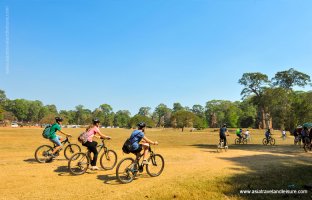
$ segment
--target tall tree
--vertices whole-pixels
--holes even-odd
[[[290,70],[285,71],[277,72],[272,80],[272,84],[275,86],[279,86],[280,87],[288,90],[294,87],[294,86],[298,86],[303,87],[310,83],[311,83],[311,81],[310,76],[304,73],[298,71],[292,68],[288,69]]]
[[[171,110],[164,104],[159,104],[155,109],[155,113],[154,117],[156,118],[156,123],[157,125],[155,126],[159,127],[163,127],[170,126],[170,118],[169,118],[171,115]]]
[[[172,114],[172,118],[171,123],[172,121],[172,126],[176,128],[181,128],[183,133],[185,127],[193,127],[194,120],[196,116],[191,112],[183,110],[181,110]]]
[[[184,107],[179,103],[177,102],[173,104],[173,108],[172,112],[174,113],[179,111],[184,110]]]
[[[144,116],[150,117],[151,115],[150,110],[152,109],[149,107],[141,107],[139,110],[138,114]]]
[[[131,115],[129,111],[127,110],[121,110],[117,111],[114,117],[114,126],[116,126],[122,128],[127,128],[129,127],[129,123],[131,118],[130,115]]]
[[[101,107],[100,108],[103,113],[104,120],[102,124],[106,127],[111,126],[113,126],[114,116],[113,110],[111,106],[108,104],[103,104],[99,106]]]

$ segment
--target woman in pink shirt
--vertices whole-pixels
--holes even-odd
[[[98,154],[98,152],[96,148],[97,146],[97,142],[95,141],[93,141],[93,135],[94,137],[97,133],[101,138],[110,139],[111,139],[111,137],[103,135],[100,131],[99,129],[100,121],[96,118],[97,119],[93,119],[93,125],[89,126],[87,129],[88,136],[87,140],[88,141],[83,144],[82,145],[87,147],[89,151],[90,151],[94,154],[93,158],[91,162],[91,170],[97,170],[99,169],[96,165]]]

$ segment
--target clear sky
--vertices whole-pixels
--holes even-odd
[[[160,103],[164,103],[171,107],[174,102],[179,102],[184,106],[203,105],[211,99],[240,100],[242,88],[237,82],[244,72],[262,72],[272,77],[276,72],[286,70],[292,67],[312,76],[312,0],[213,0],[109,0],[1,0],[0,7],[0,89],[5,90],[9,99],[22,98],[41,101],[45,104],[55,104],[58,109],[73,109],[76,105],[81,104],[92,110],[105,102],[113,106],[114,111],[127,108],[134,115],[141,106],[149,106],[153,108]],[[6,61],[6,52],[9,48],[9,65]],[[312,89],[308,86],[305,90]]]

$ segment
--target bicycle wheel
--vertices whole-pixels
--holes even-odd
[[[69,160],[73,154],[80,152],[81,152],[81,150],[80,146],[79,146],[76,144],[70,144],[67,146],[66,147],[64,151],[64,155],[67,160]]]
[[[39,147],[38,147],[35,152],[35,157],[36,161],[40,163],[44,163],[48,161],[49,160],[51,160],[51,157],[53,149],[51,146],[47,145],[43,145]]]
[[[114,168],[117,162],[117,156],[116,152],[112,150],[108,150],[106,155],[105,151],[101,156],[100,159],[100,164],[102,168],[106,170],[110,170]]]
[[[235,144],[239,144],[240,143],[239,138],[236,138],[235,140]]]
[[[68,167],[70,171],[71,174],[76,175],[80,175],[84,174],[87,170],[89,166],[90,162],[90,160],[86,153],[85,153],[80,152],[75,154],[69,159],[68,163]]]
[[[163,171],[165,164],[165,162],[162,156],[158,154],[155,154],[148,159],[149,165],[146,166],[146,170],[148,174],[152,177],[156,177],[160,175]]]
[[[263,140],[263,145],[267,145],[268,143],[267,139],[265,137]]]
[[[275,139],[273,138],[270,139],[270,144],[273,145],[275,145]]]
[[[137,165],[135,162],[136,161],[132,158],[126,158],[122,160],[121,160],[117,166],[116,171],[116,176],[118,180],[119,181],[124,184],[132,182],[138,170],[139,169],[135,169]]]
[[[243,144],[247,144],[247,139],[245,137],[242,142]]]

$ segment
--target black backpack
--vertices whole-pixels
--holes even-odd
[[[131,137],[127,139],[123,145],[122,150],[125,154],[127,154],[131,153],[132,148],[132,144],[131,141],[132,137],[130,136]],[[139,134],[140,132],[135,135],[135,136]]]

